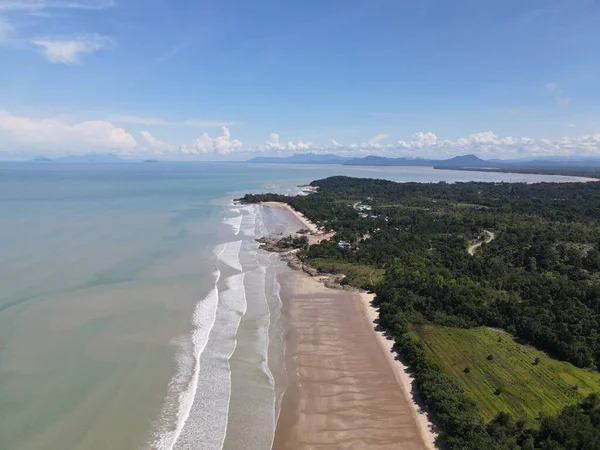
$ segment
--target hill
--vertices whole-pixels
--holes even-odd
[[[482,159],[472,154],[468,154],[470,155],[457,156],[447,160],[441,161],[437,161],[433,166],[448,168],[455,168],[485,167],[495,167],[499,164],[490,162]]]

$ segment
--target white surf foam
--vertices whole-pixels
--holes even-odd
[[[189,419],[183,429],[174,447],[176,449],[194,449],[218,450],[222,448],[226,434],[231,396],[231,370],[229,361],[237,345],[235,337],[242,317],[246,308],[246,300],[244,292],[244,273],[229,276],[225,281],[227,287],[220,292],[215,324],[211,333],[208,345],[200,359],[200,372],[196,395],[189,415]]]
[[[239,235],[243,217],[242,213],[238,215],[230,218],[223,219],[223,223],[230,226],[236,236]]]
[[[273,321],[275,322],[281,320],[282,311],[281,290],[281,286],[274,273],[273,280],[273,295],[277,302],[274,311]],[[275,409],[276,413],[275,418],[275,426],[278,423],[281,411],[281,406],[285,389],[282,389],[280,393],[275,400]],[[286,360],[286,347],[283,343],[282,347],[282,355],[283,369],[285,376],[285,383],[287,386],[288,376]],[[280,341],[284,342],[284,331],[282,327],[278,336],[277,336]]]
[[[243,299],[243,303],[236,305],[239,312],[235,329],[237,333],[241,320],[247,309],[247,299],[244,284],[244,272],[241,275],[241,280],[238,285],[234,285],[233,277],[231,277],[230,291],[234,296],[234,301],[236,296],[235,293],[242,292],[240,298]],[[232,384],[231,375],[232,377],[230,362],[231,358],[237,347],[237,339],[234,338],[234,345],[227,359],[229,380],[229,387],[227,409],[226,414],[225,431],[221,443],[222,448],[225,441],[227,428],[229,420],[229,410],[231,403],[231,398],[232,392],[231,388]]]
[[[257,207],[257,218],[256,222],[257,226],[255,231],[257,236],[258,237],[262,237],[268,235],[268,230],[265,223],[264,216],[264,211],[263,207]]]
[[[240,261],[240,253],[242,242],[240,239],[239,241],[229,242],[224,245],[223,249],[220,253],[218,261],[240,272],[244,271],[243,270]]]
[[[176,423],[174,429],[161,431],[152,445],[158,450],[172,450],[180,435],[188,419],[197,391],[200,367],[200,357],[207,345],[210,333],[215,323],[219,296],[218,285],[221,274],[219,268],[214,272],[215,284],[209,295],[197,304],[194,312],[192,321],[194,328],[191,340],[191,350],[188,345],[183,345],[182,351],[178,357],[178,371],[170,384],[165,409],[177,403]],[[226,246],[220,246],[216,249],[219,257],[223,252]],[[187,385],[182,391],[186,379],[190,380]],[[190,366],[192,369],[190,374]]]
[[[216,246],[215,253],[217,258],[214,289],[196,306],[193,319],[193,333],[191,339],[182,339],[177,343],[181,348],[177,359],[178,370],[169,387],[169,395],[164,407],[170,411],[170,420],[165,422],[152,447],[158,450],[201,449],[212,450],[221,450],[227,436],[232,395],[231,359],[238,346],[238,332],[242,319],[247,313],[254,328],[252,341],[245,341],[246,349],[254,347],[253,353],[257,356],[255,369],[264,373],[264,396],[253,410],[264,418],[265,430],[270,434],[247,444],[265,447],[270,444],[266,439],[273,439],[282,399],[269,366],[270,332],[272,324],[279,320],[281,306],[279,295],[274,303],[271,292],[267,293],[267,276],[269,276],[269,288],[275,281],[273,272],[267,269],[278,259],[272,255],[258,251],[258,245],[253,239],[243,238]],[[223,220],[225,224],[232,228],[235,234],[252,238],[268,234],[262,210],[257,205],[237,206],[229,210],[240,215]],[[225,266],[238,272],[223,280],[221,271]]]
[[[241,209],[243,215],[242,220],[241,231],[244,236],[255,237],[255,227],[257,215],[257,205],[250,205]]]

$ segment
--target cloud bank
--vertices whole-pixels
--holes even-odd
[[[16,115],[0,109],[0,154],[10,152],[28,156],[45,152],[50,155],[109,151],[128,156],[145,155],[180,158],[191,158],[209,155],[219,155],[223,156],[261,152],[282,154],[301,153],[331,153],[359,157],[371,154],[392,157],[410,156],[417,157],[443,158],[472,153],[484,158],[505,158],[563,156],[587,157],[600,156],[600,133],[554,139],[537,139],[529,137],[499,136],[492,131],[481,132],[451,140],[439,138],[434,132],[416,132],[412,139],[392,141],[391,135],[380,133],[363,143],[343,143],[334,139],[321,146],[308,141],[284,141],[278,133],[271,133],[267,141],[257,146],[244,145],[226,126],[221,127],[221,134],[214,137],[205,132],[192,140],[181,144],[168,142],[156,136],[155,132],[148,129],[140,131],[141,140],[137,141],[129,131],[108,120],[88,120],[76,122],[69,122],[61,118],[34,118]],[[164,122],[157,119],[154,124],[159,125]]]
[[[186,155],[199,155],[213,153],[217,153],[221,155],[226,155],[230,154],[234,151],[241,149],[243,143],[237,139],[233,139],[230,130],[226,127],[221,127],[222,135],[212,139],[206,132],[197,138],[191,144],[180,146],[179,151]]]
[[[87,153],[93,150],[117,150],[124,152],[135,148],[137,143],[133,136],[123,129],[115,126],[109,122],[97,120],[92,120],[71,124],[59,119],[36,119],[13,115],[4,110],[0,110],[0,149],[8,150],[17,147],[38,151],[43,150],[52,153],[59,153],[67,151],[77,153]]]
[[[292,142],[290,141],[286,143],[281,142],[279,134],[275,133],[271,133],[269,139],[264,146],[261,146],[256,149],[258,151],[266,151],[273,150],[282,151],[286,150],[293,151],[302,151],[309,150],[315,146],[310,142],[304,142],[300,140],[296,142]]]

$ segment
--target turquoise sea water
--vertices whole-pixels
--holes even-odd
[[[145,448],[252,449],[269,448],[285,383],[279,307],[276,258],[259,251],[253,239],[278,227],[284,219],[257,207],[235,207],[230,199],[249,191],[298,192],[297,185],[338,174],[405,181],[537,181],[561,179],[546,176],[441,171],[425,168],[357,168],[338,166],[255,165],[242,163],[133,164],[111,165],[0,164],[0,449],[128,449]]]

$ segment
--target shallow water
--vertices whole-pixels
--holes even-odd
[[[296,193],[298,184],[337,174],[410,181],[506,180],[541,181],[557,177],[441,171],[424,168],[371,168],[229,164],[160,164],[111,165],[0,164],[0,429],[0,448],[8,450],[53,449],[250,449],[270,448],[286,378],[280,309],[277,258],[260,251],[253,238],[271,232],[286,232],[287,213],[250,206],[233,206],[229,200],[248,191]]]

